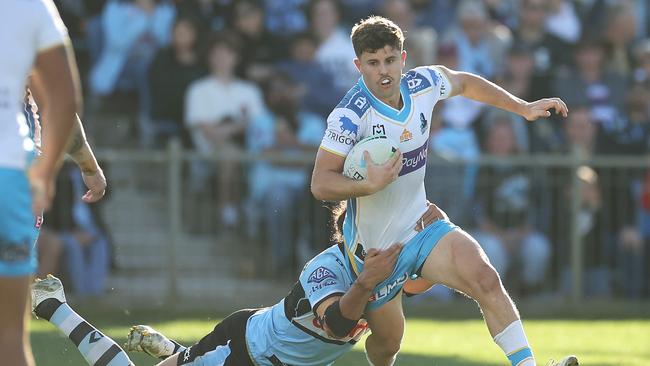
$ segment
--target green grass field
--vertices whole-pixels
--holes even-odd
[[[526,330],[539,362],[542,366],[551,358],[570,353],[578,354],[582,365],[605,366],[650,366],[650,319],[642,317],[637,319],[602,320],[587,319],[577,320],[530,319],[525,321]],[[500,350],[492,341],[483,323],[477,315],[468,320],[459,319],[449,320],[432,320],[408,316],[406,336],[396,365],[409,366],[475,366],[508,365]],[[150,324],[167,335],[185,344],[191,344],[212,329],[218,320],[210,317],[203,312],[195,314],[158,311],[154,312],[130,312],[89,311],[84,308],[78,312],[121,344],[125,339],[129,326],[136,323]],[[51,366],[86,365],[70,341],[64,337],[50,324],[42,320],[33,320],[32,325],[32,344],[38,366]],[[360,343],[354,350],[335,364],[340,365],[361,366],[366,364],[362,347]],[[154,365],[155,360],[145,355],[131,353],[131,358],[138,365]]]

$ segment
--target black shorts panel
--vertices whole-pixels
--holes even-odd
[[[233,313],[215,326],[214,330],[205,336],[198,342],[179,355],[177,365],[192,365],[195,359],[208,353],[215,350],[217,347],[229,344],[230,349],[230,353],[224,361],[224,366],[255,366],[251,360],[247,350],[245,333],[248,319],[260,309],[245,309]]]

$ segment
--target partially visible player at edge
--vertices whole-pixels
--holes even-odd
[[[29,281],[36,268],[36,260],[33,246],[36,236],[37,216],[49,206],[54,192],[54,180],[59,167],[60,158],[69,137],[75,113],[80,108],[81,100],[78,72],[67,31],[54,5],[51,0],[22,1],[18,0],[0,0],[0,193],[0,284],[0,325],[0,352],[3,364],[15,366],[34,365],[27,330],[29,321],[28,304]],[[42,80],[44,96],[48,101],[47,113],[50,123],[43,130],[43,157],[32,163],[34,151],[33,142],[29,139],[27,126],[21,109],[27,76],[32,69],[38,72]]]
[[[66,153],[77,165],[81,172],[82,178],[88,190],[82,197],[83,201],[90,203],[98,201],[104,196],[107,184],[105,176],[96,159],[92,149],[86,137],[84,129],[79,116],[75,114],[75,119],[72,135],[66,147]],[[125,366],[133,364],[124,351],[113,341],[88,323],[84,322],[78,322],[73,329],[70,329],[70,333],[74,332],[72,339],[83,357],[92,365],[101,365],[103,361],[113,365]],[[25,93],[24,110],[28,126],[30,127],[30,135],[36,147],[40,149],[40,125],[48,125],[48,115],[39,112],[39,106],[47,110],[47,104],[39,102],[46,99],[42,98],[43,90],[39,74],[35,71],[29,79],[29,88]],[[60,319],[67,320],[69,325],[72,319]]]
[[[424,181],[431,113],[437,101],[459,95],[518,114],[530,121],[551,115],[551,109],[565,117],[568,111],[564,102],[557,97],[528,102],[521,99],[477,75],[451,70],[443,66],[424,66],[402,73],[407,54],[403,47],[404,36],[400,28],[387,18],[372,16],[356,24],[352,29],[351,38],[356,55],[354,63],[362,76],[328,117],[328,127],[317,155],[311,183],[312,194],[319,200],[334,201],[347,200],[347,210],[343,226],[346,257],[355,276],[362,270],[366,253],[370,248],[381,249],[394,242],[405,243],[394,272],[388,279],[376,287],[366,309],[367,320],[372,331],[365,344],[368,361],[373,366],[393,365],[399,350],[404,331],[404,318],[401,300],[401,287],[410,277],[421,276],[428,286],[439,283],[467,294],[479,304],[491,335],[513,366],[532,366],[536,363],[516,308],[482,249],[471,236],[447,220],[441,220],[418,232],[418,217],[427,209]],[[378,134],[386,135],[398,144],[400,152],[385,164],[376,166],[366,152],[368,175],[366,180],[353,180],[342,175],[345,158],[354,144],[362,138]],[[577,358],[570,356],[553,365],[577,365]]]

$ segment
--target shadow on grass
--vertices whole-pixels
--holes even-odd
[[[472,361],[466,359],[462,357],[455,357],[443,356],[439,357],[431,356],[425,356],[416,354],[404,353],[400,353],[394,366],[501,366],[504,364]],[[363,352],[359,350],[354,350],[347,354],[334,365],[340,366],[363,366],[367,365],[367,361]]]

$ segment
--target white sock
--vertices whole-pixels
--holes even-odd
[[[506,327],[504,330],[494,337],[494,341],[504,352],[510,361],[512,366],[536,366],[536,364],[526,336],[523,327],[521,320],[516,320]]]

